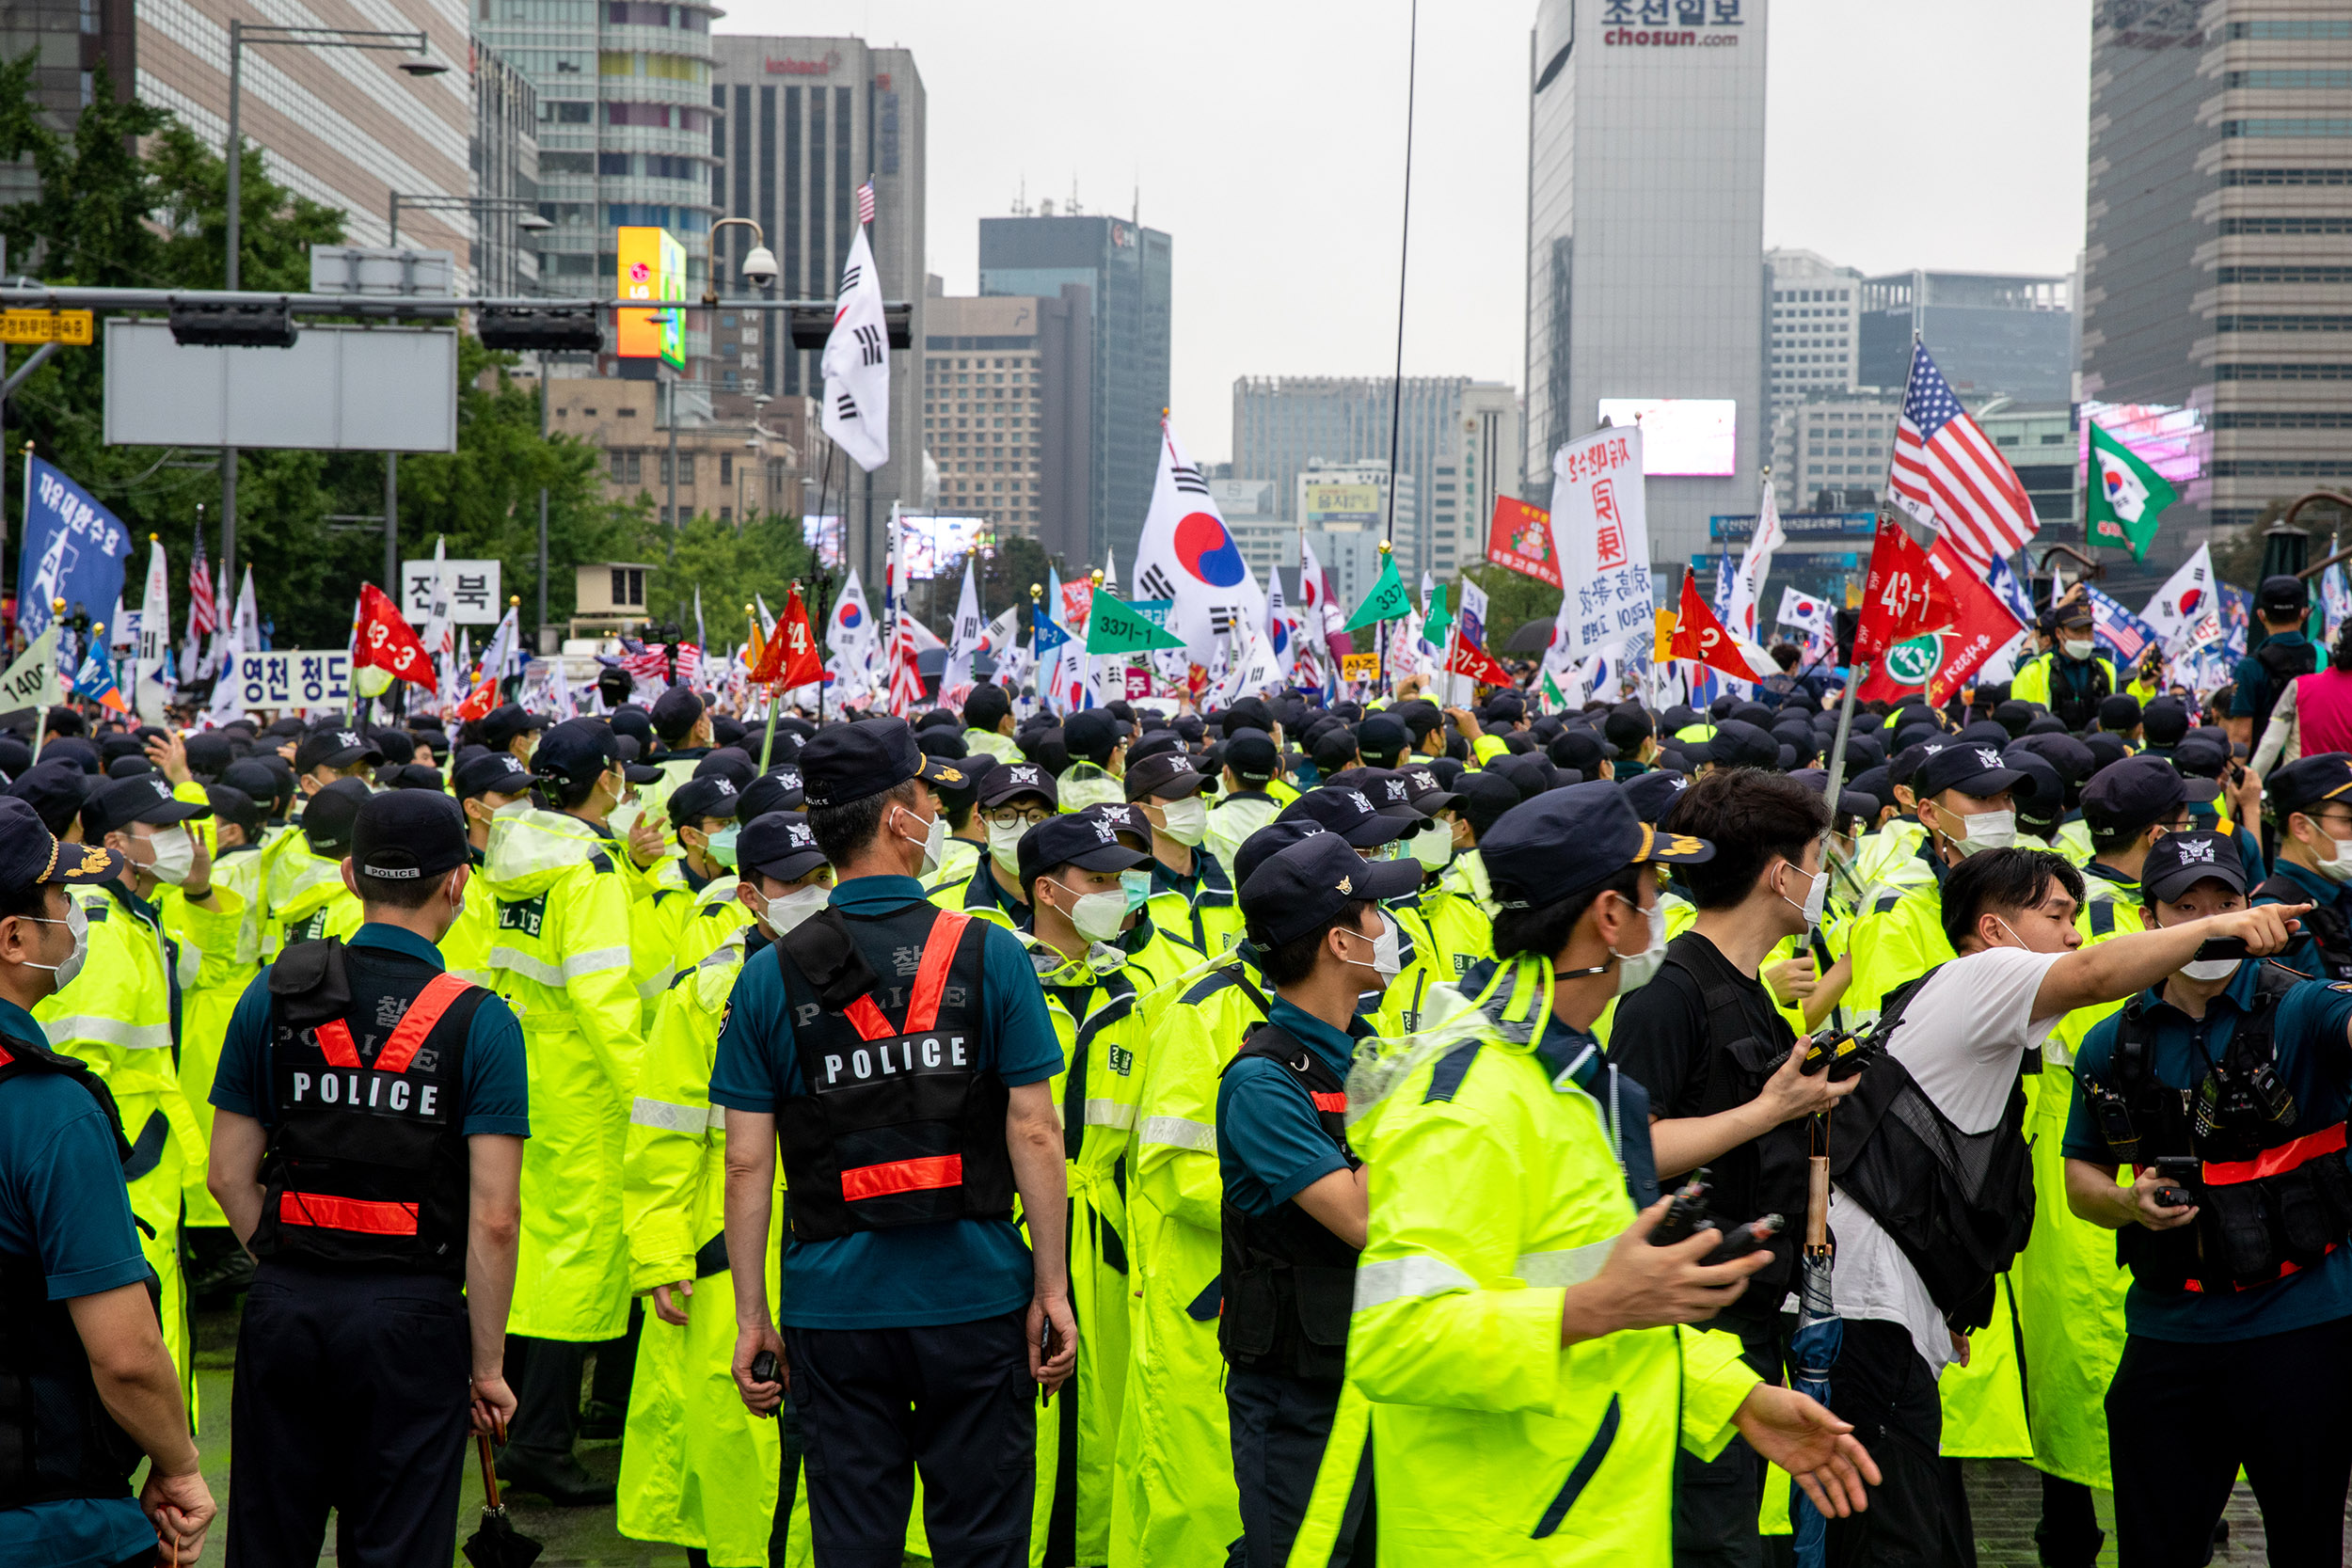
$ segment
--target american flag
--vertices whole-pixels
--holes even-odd
[[[856,189],[858,220],[861,225],[869,225],[874,222],[876,211],[876,199],[874,187],[870,179]]]
[[[217,629],[218,623],[213,585],[209,575],[201,534],[196,540],[191,561],[188,589],[191,608],[189,631],[192,637],[209,636]]]
[[[673,651],[676,684],[691,688],[700,683],[703,671],[703,649],[697,642],[682,641],[674,646]]]
[[[2010,464],[1964,410],[1922,344],[1915,344],[1900,419],[1890,481],[1895,502],[1915,518],[1935,528],[1980,567],[2024,546],[2039,529],[2033,507]]]
[[[668,665],[665,652],[661,644],[646,645],[630,639],[624,639],[620,664],[637,682],[658,686],[666,685]]]

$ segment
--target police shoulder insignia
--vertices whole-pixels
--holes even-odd
[[[2342,992],[2352,993],[2352,982],[2336,982],[2330,984],[2328,989]]]

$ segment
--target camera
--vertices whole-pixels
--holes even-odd
[[[2156,1191],[2154,1197],[2158,1204],[2168,1207],[2185,1207],[2196,1204],[2194,1186],[2200,1177],[2202,1162],[2194,1156],[2160,1156],[2154,1162],[2154,1167],[2166,1184]]]

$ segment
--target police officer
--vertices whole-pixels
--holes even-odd
[[[493,709],[487,716],[466,725],[465,738],[495,752],[506,752],[527,768],[531,763],[542,732],[551,725],[547,716],[528,713],[518,705],[507,704]]]
[[[726,1112],[728,1187],[723,1218],[739,1331],[731,1367],[748,1405],[765,1413],[789,1389],[808,1449],[811,1532],[820,1560],[855,1568],[894,1568],[901,1560],[915,1464],[922,1465],[930,1550],[939,1563],[1012,1568],[1028,1560],[1039,1385],[1050,1393],[1070,1376],[1077,1347],[1066,1276],[1064,1151],[1050,1084],[1064,1064],[1028,958],[1013,934],[926,901],[918,877],[937,863],[946,821],[930,782],[958,783],[962,769],[924,755],[903,721],[878,720],[820,729],[799,757],[814,836],[839,879],[826,911],[799,925],[737,982],[714,1062],[709,1098]],[[781,1312],[770,1315],[766,1259],[779,1144],[792,1200]],[[755,1373],[763,1352],[779,1362],[774,1380]],[[1010,1223],[1017,1194],[1030,1244]]]
[[[493,822],[497,812],[528,796],[532,783],[529,771],[509,753],[484,751],[467,758],[452,771],[452,791],[465,814],[470,867],[480,874]],[[496,935],[498,904],[484,883],[439,943],[448,969],[480,984],[490,984],[489,953]]]
[[[1014,736],[1013,708],[1011,699],[1004,688],[987,680],[975,685],[961,710],[965,727],[962,737],[970,752],[986,752],[1002,762],[1014,763],[1023,759]]]
[[[2117,929],[2138,930],[2139,878],[2148,851],[2161,836],[2191,827],[2190,801],[2212,801],[2219,788],[2213,779],[2185,779],[2169,761],[2137,754],[2111,764],[2093,774],[2083,790],[2081,807],[2094,852],[2084,868],[2087,899],[2082,912],[2086,937],[2102,938]]]
[[[1026,884],[1020,875],[1020,845],[1030,829],[1051,818],[1057,810],[1055,779],[1043,766],[1024,759],[990,768],[979,780],[975,811],[987,834],[986,849],[965,877],[938,882],[930,896],[940,907],[1013,927],[1028,925],[1030,918]]]
[[[1270,736],[1261,732],[1245,729],[1229,733],[1222,747],[1222,769],[1218,796],[1209,809],[1204,844],[1231,873],[1241,843],[1274,819],[1285,806],[1270,790],[1281,770],[1281,756]]]
[[[1150,826],[1153,845],[1150,871],[1155,922],[1205,955],[1221,950],[1229,936],[1238,936],[1242,924],[1237,898],[1224,866],[1201,847],[1206,838],[1209,810],[1203,796],[1211,782],[1194,768],[1191,758],[1173,735],[1156,735],[1144,744],[1162,743],[1142,757],[1130,756],[1124,782],[1127,798]]]
[[[233,1398],[230,1555],[243,1565],[315,1563],[330,1508],[338,1516],[338,1560],[384,1565],[443,1560],[453,1552],[467,1428],[493,1433],[516,1408],[503,1376],[503,1346],[520,1224],[517,1185],[529,1124],[522,1032],[501,998],[444,971],[437,943],[456,918],[471,876],[462,813],[447,795],[403,789],[370,798],[361,808],[343,871],[366,916],[351,940],[293,943],[248,989],[232,1018],[215,1084],[211,1186],[232,1226],[260,1261],[240,1326]]]
[[[1400,930],[1376,901],[1407,895],[1420,885],[1417,863],[1362,860],[1341,834],[1324,831],[1259,864],[1242,889],[1243,914],[1275,994],[1266,1021],[1249,1033],[1224,1071],[1217,1101],[1217,1146],[1224,1190],[1221,1345],[1230,1367],[1227,1393],[1243,1534],[1231,1561],[1261,1568],[1288,1561],[1326,1456],[1346,1364],[1347,1306],[1366,1217],[1366,1173],[1344,1134],[1345,1074],[1357,1040],[1372,1031],[1355,1013],[1359,994],[1387,981],[1379,961],[1385,949],[1391,971]],[[1337,1473],[1354,1476],[1331,1556],[1346,1560],[1371,1495],[1370,1459],[1359,1449],[1330,1455]]]
[[[2274,771],[2263,784],[2278,835],[2273,875],[2253,891],[2255,903],[2309,903],[2297,942],[2280,959],[2303,974],[2340,981],[2352,980],[2352,896],[2347,896],[2347,883],[2352,883],[2352,854],[2345,847],[2352,838],[2352,753],[2329,752],[2305,757]]]
[[[157,1320],[152,1272],[143,1252],[122,1175],[129,1147],[106,1085],[85,1063],[53,1051],[31,1010],[81,969],[88,951],[83,914],[70,889],[111,883],[127,873],[118,851],[61,844],[24,800],[0,797],[0,1407],[10,1411],[10,1439],[0,1461],[0,1560],[29,1563],[147,1564],[167,1549],[178,1562],[195,1561],[215,1508],[201,1475],[180,1383]],[[135,1500],[127,1482],[144,1454],[152,1464]]]
[[[2055,611],[2056,646],[2020,667],[2011,684],[2012,698],[2046,705],[2072,731],[2085,730],[2096,719],[2101,702],[2121,689],[2112,661],[2097,655],[2092,610],[2088,603],[2077,601],[2062,605]]]
[[[348,777],[330,781],[310,796],[296,831],[289,834],[271,860],[266,881],[273,947],[330,937],[347,938],[361,921],[359,906],[342,879],[341,865],[348,851],[358,805],[371,797],[370,785],[361,778]]]
[[[2344,1123],[2352,1097],[2352,984],[2299,982],[2293,972],[2253,958],[2191,958],[2090,1033],[2077,1060],[2074,1099],[2065,1136],[2069,1205],[2080,1217],[2119,1231],[2118,1257],[2134,1276],[2124,1306],[2128,1336],[2106,1399],[2120,1559],[2128,1565],[2201,1562],[2241,1466],[2260,1501],[2272,1561],[2336,1561],[2352,1465],[2352,1183],[2344,1171]],[[2246,908],[2246,879],[2235,844],[2221,833],[2170,833],[2151,850],[2142,879],[2148,926],[2166,929]]]
[[[1642,822],[1617,785],[1597,781],[1548,792],[1507,813],[1483,841],[1498,900],[1496,958],[1436,991],[1426,1037],[1358,1068],[1351,1137],[1372,1171],[1367,1243],[1357,1271],[1349,1332],[1349,1379],[1372,1402],[1372,1448],[1385,1546],[1394,1560],[1666,1563],[1677,1447],[1712,1458],[1736,1431],[1838,1514],[1864,1504],[1863,1481],[1879,1476],[1847,1427],[1803,1395],[1759,1384],[1731,1335],[1680,1335],[1670,1325],[1706,1320],[1731,1303],[1770,1255],[1758,1251],[1714,1268],[1701,1264],[1721,1237],[1651,1246],[1662,1202],[1638,1212],[1629,1193],[1653,1190],[1644,1094],[1608,1065],[1589,1029],[1610,998],[1645,980],[1664,953],[1652,862],[1693,863],[1713,853],[1703,840],[1664,836]]]
[[[2309,610],[2308,589],[2303,579],[2288,573],[2265,577],[2257,589],[2253,609],[2265,630],[2264,641],[2234,666],[2233,701],[2224,726],[2231,742],[2251,747],[2259,740],[2278,701],[2298,677],[2312,673],[2318,667],[2318,651],[2302,631]]]

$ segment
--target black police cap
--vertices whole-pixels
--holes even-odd
[[[472,725],[473,737],[495,749],[504,749],[517,736],[530,731],[550,728],[548,717],[529,713],[518,705],[507,704],[500,706]]]
[[[1577,896],[1613,878],[1629,865],[1647,863],[1695,863],[1714,857],[1713,844],[1693,836],[1663,833],[1639,818],[1629,797],[1612,782],[1595,781],[1550,791],[1508,812],[1479,843],[1498,908],[1534,909]]]
[[[633,705],[616,707],[609,716],[608,721],[615,734],[634,739],[642,749],[640,755],[652,749],[655,738],[649,717],[644,709]]]
[[[1750,722],[1739,720],[1724,720],[1718,725],[1714,736],[1708,743],[1708,759],[1718,767],[1774,768],[1780,764],[1781,745],[1770,733]]]
[[[386,768],[377,781],[380,787],[386,789],[445,792],[444,781],[440,770],[429,765],[406,763]]]
[[[998,764],[983,776],[977,793],[977,803],[981,810],[991,810],[1025,797],[1041,798],[1050,811],[1058,805],[1055,777],[1040,764],[1025,760],[1020,762]]]
[[[363,761],[375,765],[385,760],[382,752],[376,745],[356,730],[327,727],[310,733],[297,746],[295,763],[297,773],[310,773],[322,767],[344,768]]]
[[[1305,793],[1279,812],[1277,820],[1312,822],[1345,840],[1351,847],[1363,848],[1386,845],[1416,830],[1419,814],[1383,815],[1362,791],[1343,786],[1325,785]]]
[[[1235,884],[1244,884],[1259,866],[1273,854],[1326,832],[1318,823],[1301,820],[1271,822],[1250,833],[1235,850],[1231,875]]]
[[[828,725],[808,741],[799,758],[807,805],[815,810],[837,807],[883,792],[914,779],[953,786],[962,784],[966,771],[956,764],[927,756],[917,745],[913,731],[902,720],[893,718]]]
[[[802,776],[797,765],[774,768],[755,780],[741,791],[737,811],[738,822],[745,824],[772,812],[802,810],[804,800]]]
[[[1063,744],[1071,760],[1106,766],[1129,727],[1105,709],[1089,708],[1066,716],[1062,727]]]
[[[1256,731],[1245,731],[1227,740],[1222,755],[1223,766],[1231,768],[1245,788],[1261,788],[1274,779],[1280,767],[1279,754],[1269,736]]]
[[[783,882],[795,882],[826,863],[805,815],[796,811],[771,811],[744,822],[737,844],[738,872],[761,874]]]
[[[206,785],[206,798],[216,822],[235,824],[243,831],[249,845],[258,843],[265,823],[266,811],[246,791],[225,783]]]
[[[2081,803],[2087,820],[2098,830],[2135,830],[2161,820],[2193,798],[2213,799],[2212,784],[2204,783],[2201,792],[2163,758],[2142,754],[2119,759],[2095,772],[2082,789]]]
[[[100,784],[89,795],[81,812],[86,838],[94,842],[135,822],[162,826],[212,816],[210,805],[177,800],[170,785],[160,774],[151,774]],[[351,780],[357,787],[364,791],[365,784]]]
[[[1976,799],[1987,799],[2014,788],[2026,775],[2003,764],[2002,751],[1994,746],[1971,742],[1955,742],[1924,758],[1910,781],[1915,795],[1923,800],[1954,790]]]
[[[691,825],[699,828],[706,819],[736,819],[742,796],[731,779],[722,774],[691,779],[672,792],[667,802],[668,818],[674,829]]]
[[[114,880],[123,875],[128,863],[119,853],[95,845],[65,844],[51,832],[30,800],[12,796],[0,797],[0,889],[13,895],[42,883],[89,883]]]
[[[697,762],[691,776],[696,779],[718,774],[727,777],[739,792],[759,773],[758,764],[751,752],[741,748],[723,746],[713,750]]]
[[[1017,860],[1019,880],[1025,889],[1041,873],[1062,864],[1073,864],[1087,871],[1106,872],[1136,868],[1151,863],[1151,828],[1133,806],[1104,803],[1051,817],[1027,829],[1019,843]]]
[[[1210,782],[1195,768],[1178,741],[1173,749],[1158,752],[1137,763],[1131,754],[1124,775],[1125,797],[1132,801],[1147,797],[1163,800],[1184,799],[1199,795]]]
[[[1337,832],[1314,833],[1263,860],[1246,879],[1237,898],[1253,938],[1278,946],[1319,928],[1354,901],[1370,901],[1406,896],[1420,886],[1422,871],[1416,861],[1363,862]]]
[[[532,784],[532,775],[510,752],[483,750],[460,762],[453,770],[453,783],[455,795],[460,800],[493,793],[517,797],[527,793]]]
[[[2289,814],[2296,812],[2309,813],[2322,801],[2344,800],[2352,790],[2352,753],[2333,752],[2308,755],[2278,768],[2264,781],[2265,795],[2278,821],[2283,825]]]
[[[1393,768],[1410,746],[1410,734],[1401,721],[1385,714],[1375,714],[1366,718],[1357,728],[1358,751],[1366,760],[1377,767]]]
[[[2279,617],[2306,610],[2309,602],[2307,586],[2303,579],[2291,574],[2279,574],[2264,578],[2255,594],[2258,610]]]
[[[663,740],[675,745],[686,740],[704,713],[704,705],[699,697],[685,685],[669,687],[653,705],[650,714],[653,729]]]
[[[1686,776],[1670,770],[1653,769],[1623,781],[1620,786],[1640,820],[1654,827],[1659,823],[1676,800],[1690,788],[1692,781]]]
[[[300,822],[301,832],[314,853],[338,858],[349,852],[360,804],[374,798],[365,782],[353,777],[330,783],[307,800]]]
[[[363,899],[373,888],[390,889],[423,879],[434,878],[469,862],[470,855],[462,806],[446,794],[419,790],[396,790],[367,797],[358,802],[349,832],[349,850]],[[326,790],[311,801],[313,813]],[[306,832],[310,813],[306,812]]]
[[[2164,834],[2147,852],[2140,877],[2143,897],[2152,901],[2176,901],[2201,880],[2216,879],[2241,895],[2247,891],[2247,877],[2241,854],[2233,836],[2215,832],[2185,831]]]
[[[533,776],[542,779],[560,779],[575,785],[592,781],[625,761],[618,736],[609,725],[597,720],[575,719],[559,723],[547,731],[533,751],[530,767]]]

